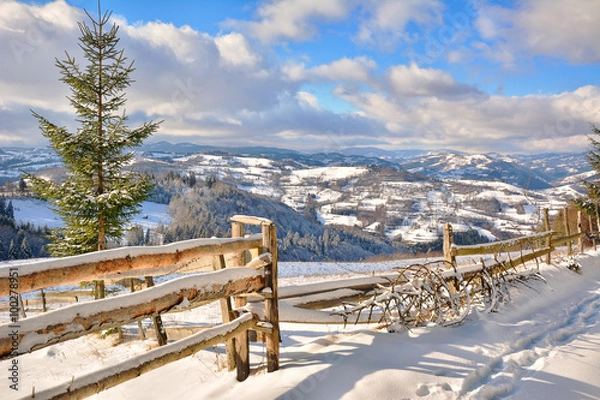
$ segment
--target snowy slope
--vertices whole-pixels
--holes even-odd
[[[600,354],[597,349],[600,338],[600,252],[591,252],[578,258],[583,266],[583,275],[569,271],[559,259],[552,265],[541,265],[541,273],[547,282],[533,281],[514,287],[511,292],[512,301],[502,306],[497,313],[474,312],[463,324],[455,328],[423,327],[397,333],[387,333],[368,326],[282,324],[281,370],[273,373],[265,373],[264,347],[255,343],[252,350],[252,375],[243,383],[235,382],[235,374],[223,370],[225,360],[221,346],[203,351],[94,396],[93,399],[142,399],[159,398],[228,399],[402,399],[491,399],[501,397],[516,399],[591,399],[600,397]],[[38,390],[60,384],[67,386],[72,377],[110,366],[128,356],[143,352],[156,345],[153,339],[129,341],[116,347],[94,335],[46,348],[19,358],[22,390],[16,393],[10,391],[7,384],[0,385],[0,399],[24,398],[30,395],[32,386]],[[166,317],[167,323],[192,324],[219,320],[218,304]],[[296,273],[282,280],[282,286],[319,280],[331,280],[332,276],[301,276]],[[367,264],[329,264],[340,271],[364,271]],[[0,361],[0,370],[6,371],[10,361]],[[319,264],[320,271],[325,273],[326,264]]]
[[[504,238],[516,234],[528,234],[536,230],[540,223],[540,210],[547,206],[554,216],[569,200],[581,193],[580,177],[589,177],[589,167],[583,154],[558,154],[534,156],[469,155],[455,152],[379,152],[375,149],[358,149],[341,154],[334,153],[309,155],[287,150],[263,148],[225,149],[206,148],[189,144],[173,145],[162,143],[145,146],[139,153],[136,168],[153,173],[168,171],[196,174],[199,181],[209,178],[217,178],[246,191],[282,202],[299,212],[304,212],[308,200],[314,200],[315,213],[322,224],[356,226],[368,231],[381,233],[407,244],[430,242],[440,238],[442,224],[449,221],[459,230],[475,229],[481,234],[492,239]],[[49,167],[56,164],[56,159],[47,148],[26,151],[6,150],[0,159],[6,166],[6,176],[17,176],[13,166]],[[54,227],[56,218],[40,221]],[[137,220],[145,227],[152,226],[151,221]],[[51,175],[51,170],[44,169],[42,173]]]
[[[46,225],[51,228],[61,227],[63,223],[59,216],[54,213],[50,208],[47,202],[41,200],[30,198],[17,198],[9,200],[13,203],[15,219],[18,222],[29,222],[37,226],[42,226]],[[156,228],[161,221],[165,225],[169,224],[172,218],[167,214],[168,205],[151,202],[143,202],[141,212],[136,214],[132,220],[132,224],[141,226],[145,228]]]

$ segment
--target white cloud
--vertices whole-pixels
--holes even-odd
[[[141,42],[150,47],[161,48],[167,51],[167,55],[174,56],[179,61],[185,63],[191,63],[198,62],[203,54],[195,45],[202,35],[188,26],[176,27],[172,24],[159,22],[151,22],[141,25],[128,25],[126,20],[117,19],[115,22],[118,24],[129,38]],[[204,36],[208,39],[207,35]]]
[[[589,122],[600,122],[600,87],[586,86],[574,91],[552,96],[528,96],[520,97],[490,96],[460,97],[422,96],[407,103],[402,94],[367,92],[341,86],[335,89],[335,93],[384,125],[389,132],[387,140],[397,146],[415,146],[428,149],[447,148],[468,151],[488,151],[493,148],[497,151],[521,152],[540,151],[542,141],[548,150],[565,150],[565,143],[577,144],[570,149],[584,149],[588,143],[585,136],[589,133]]]
[[[474,88],[464,84],[460,84],[455,81],[449,73],[443,71],[429,68],[421,68],[414,63],[408,66],[400,65],[391,67],[388,73],[388,80],[391,87],[396,96],[401,97],[426,96],[445,97],[452,96],[483,95]]]
[[[256,13],[258,21],[227,21],[223,26],[245,30],[251,35],[266,43],[282,40],[304,41],[315,37],[318,33],[317,21],[339,21],[346,17],[353,2],[342,0],[275,0],[266,3],[259,7]]]
[[[365,44],[374,45],[380,48],[388,50],[392,50],[400,39],[407,38],[405,29],[408,22],[414,22],[421,25],[441,24],[442,20],[441,12],[443,8],[443,4],[437,0],[408,0],[404,1],[392,0],[372,0],[363,2],[363,6],[368,12],[366,17],[360,25],[355,39],[359,42]]]
[[[517,8],[511,9],[493,5],[485,5],[480,8],[476,26],[483,38],[492,42],[494,47],[499,43],[507,43],[504,52],[510,51],[516,53],[523,52],[529,55],[545,55],[563,58],[575,63],[591,63],[600,61],[600,42],[598,38],[600,34],[600,2],[592,0],[527,0],[517,3]]]
[[[305,106],[320,110],[321,108],[318,103],[318,98],[312,94],[307,92],[301,91],[297,93],[297,97],[298,101],[301,106]]]
[[[219,50],[222,60],[225,65],[230,65],[238,67],[256,67],[261,60],[260,55],[253,51],[245,37],[241,33],[233,33],[219,36],[214,40]]]
[[[562,149],[568,142],[584,150],[590,122],[600,123],[600,88],[591,85],[552,96],[510,97],[484,94],[475,86],[458,81],[447,72],[414,64],[392,66],[382,73],[374,59],[366,56],[343,57],[313,67],[276,60],[270,48],[261,47],[245,33],[231,32],[212,36],[185,26],[180,27],[159,22],[131,24],[120,18],[122,45],[129,60],[135,60],[134,82],[127,92],[127,111],[132,127],[151,118],[165,120],[156,138],[177,141],[181,139],[214,144],[242,143],[308,149],[337,149],[358,144],[388,147],[449,148],[470,151],[520,151]],[[64,49],[81,60],[76,22],[86,19],[81,11],[61,1],[35,6],[5,0],[0,2],[0,108],[0,144],[36,144],[44,140],[29,112],[30,107],[60,125],[72,126],[76,121],[67,99],[68,87],[59,81],[60,74],[54,63],[54,57],[64,58]],[[281,1],[265,3],[256,26],[263,24],[265,40],[309,38],[318,32],[317,21],[336,21],[348,15],[349,11],[364,10],[362,23],[381,35],[398,33],[408,21],[436,25],[439,2],[368,2],[362,8],[357,1]],[[518,61],[518,50],[510,39],[520,18],[509,24],[505,18],[514,11],[498,8],[483,11],[478,27],[486,36],[476,44],[479,52],[494,56],[506,64]],[[306,84],[316,88],[328,87],[337,84],[332,94],[353,105],[357,111],[352,113],[337,113],[327,110],[326,101],[301,87]],[[565,47],[560,38],[544,38],[532,45],[531,36],[523,37],[529,51],[556,52]],[[531,1],[529,6],[518,10],[523,17],[541,13]],[[406,7],[401,15],[378,15],[386,7]],[[286,37],[283,21],[291,22],[296,33]],[[457,60],[467,60],[466,48],[460,47],[455,55]],[[420,4],[430,4],[434,11],[422,10]],[[536,25],[529,28],[528,34],[542,28]],[[484,15],[490,22],[482,23]]]
[[[374,60],[367,57],[358,57],[354,59],[344,58],[333,61],[328,64],[324,64],[307,69],[301,64],[296,64],[288,65],[284,70],[289,79],[298,81],[303,80],[318,80],[368,82],[372,80],[372,70],[377,66]]]

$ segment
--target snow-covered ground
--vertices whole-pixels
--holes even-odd
[[[51,228],[61,227],[63,223],[59,216],[54,213],[50,208],[48,203],[41,200],[30,198],[16,198],[10,200],[13,204],[15,218],[17,222],[29,222],[37,226],[42,226],[46,225]],[[132,220],[132,224],[141,226],[145,228],[156,228],[161,221],[165,226],[171,223],[171,217],[167,214],[168,205],[145,201],[143,202],[141,211]]]
[[[600,252],[590,252],[577,258],[582,266],[582,275],[576,274],[565,267],[565,262],[558,259],[551,265],[541,264],[540,271],[546,282],[531,280],[512,289],[510,302],[494,313],[475,310],[463,324],[453,328],[428,326],[392,334],[376,330],[374,326],[290,324],[282,323],[281,370],[267,374],[264,347],[259,344],[252,345],[252,375],[243,383],[236,382],[235,373],[224,370],[225,359],[221,345],[160,368],[92,397],[96,399],[283,399],[484,399],[501,398],[524,399],[600,399]],[[55,385],[68,385],[72,378],[103,368],[155,346],[155,340],[129,340],[117,347],[95,335],[85,337],[36,351],[18,358],[20,369],[20,392],[10,391],[7,379],[0,380],[0,399],[29,397],[34,386],[37,392]],[[281,285],[287,285],[333,279],[332,274],[350,276],[368,275],[374,270],[385,270],[394,264],[281,263]],[[167,325],[219,321],[218,304],[164,317]],[[0,361],[0,369],[7,377],[10,361]]]

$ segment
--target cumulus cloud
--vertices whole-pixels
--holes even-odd
[[[438,0],[311,0],[273,0],[260,5],[256,11],[256,21],[227,20],[222,25],[227,28],[243,31],[265,43],[292,41],[299,42],[313,39],[321,33],[319,23],[326,22],[341,22],[353,12],[360,13],[363,17],[358,24],[354,38],[357,43],[387,50],[393,50],[401,39],[409,39],[405,29],[410,22],[422,25],[442,24],[443,3]]]
[[[301,91],[297,93],[297,98],[298,100],[300,105],[303,106],[310,107],[317,110],[320,110],[321,108],[318,103],[318,98],[312,94],[307,92]]]
[[[248,30],[223,32],[213,36],[190,27],[158,22],[130,23],[125,18],[115,17],[121,28],[121,44],[128,58],[135,61],[134,83],[127,91],[127,111],[132,127],[148,119],[165,120],[156,138],[174,141],[186,140],[221,145],[240,143],[307,149],[333,150],[356,145],[377,145],[382,147],[451,148],[468,151],[503,151],[564,150],[567,142],[581,149],[586,148],[590,122],[600,123],[600,87],[588,86],[550,96],[537,95],[516,97],[484,93],[476,85],[462,82],[449,72],[412,63],[379,66],[372,57],[358,53],[350,57],[339,57],[311,67],[273,57],[272,49],[252,39]],[[44,140],[28,110],[33,109],[57,124],[71,127],[77,123],[67,99],[69,88],[59,81],[60,74],[54,63],[55,57],[63,59],[65,50],[82,61],[77,44],[77,22],[87,19],[81,10],[60,0],[40,7],[7,0],[0,2],[0,128],[0,144],[38,144]],[[318,34],[318,21],[338,21],[349,16],[353,11],[362,10],[359,30],[368,27],[374,40],[380,35],[399,41],[402,27],[411,22],[435,25],[442,6],[436,1],[314,1],[284,0],[265,3],[259,7],[258,20],[246,27],[264,41],[305,40]],[[579,49],[568,50],[560,37],[533,39],[535,32],[546,32],[542,24],[525,25],[534,15],[552,18],[537,2],[531,0],[515,11],[496,6],[480,10],[477,28],[481,33],[481,41],[471,43],[479,52],[507,63],[517,60],[518,52],[526,50],[538,54],[561,54],[574,60],[585,59]],[[351,104],[357,112],[337,113],[327,109],[327,101],[308,88],[335,86],[332,95]],[[587,38],[582,43],[595,48],[587,33],[576,29],[571,38]],[[522,47],[516,47],[515,32],[524,33]],[[463,51],[456,59],[465,60]]]
[[[418,146],[426,148],[451,148],[468,151],[485,151],[491,149],[514,152],[525,152],[541,148],[540,142],[549,150],[563,151],[565,143],[577,144],[576,148],[584,149],[587,144],[586,136],[589,131],[589,122],[600,122],[600,87],[586,86],[572,92],[567,92],[552,96],[536,96],[510,97],[498,95],[492,96],[459,97],[422,96],[414,101],[406,102],[403,93],[378,93],[340,86],[336,90],[336,94],[380,121],[390,133],[386,136],[390,142],[397,146]]]
[[[229,20],[224,23],[225,27],[243,30],[262,41],[269,43],[282,40],[303,41],[315,37],[319,31],[317,22],[328,21],[338,21],[346,17],[350,10],[352,2],[344,0],[275,0],[262,5],[256,12],[258,21],[239,21]]]
[[[431,96],[442,97],[472,96],[474,95],[485,96],[475,88],[468,85],[457,83],[449,73],[439,70],[428,68],[421,68],[417,65],[413,63],[408,66],[400,65],[391,67],[388,73],[388,81],[395,95],[399,97]]]
[[[296,64],[288,65],[284,70],[289,79],[298,81],[303,80],[309,80],[319,81],[317,80],[368,82],[372,80],[372,70],[377,66],[374,60],[367,57],[358,57],[353,59],[343,58],[330,62],[332,63],[319,65],[308,69],[305,68],[304,64]]]
[[[252,68],[257,66],[261,60],[261,56],[253,50],[247,40],[242,34],[236,32],[220,36],[215,39],[215,44],[216,44],[220,54],[223,65],[231,65],[235,67],[247,67]]]
[[[499,43],[505,43],[514,54],[524,52],[529,55],[545,55],[563,58],[574,63],[593,63],[600,61],[600,26],[596,17],[600,14],[600,2],[585,0],[555,0],[550,3],[545,0],[528,0],[518,3],[517,8],[511,9],[496,5],[485,5],[480,8],[476,26],[482,37],[490,41],[495,45]],[[502,52],[508,52],[506,46]]]
[[[363,8],[367,11],[366,16],[360,25],[355,38],[360,43],[372,45],[388,50],[392,50],[396,46],[397,42],[403,38],[407,38],[405,27],[410,21],[422,25],[441,24],[442,20],[441,12],[443,8],[443,4],[437,0],[411,0],[407,1],[387,0],[373,0],[363,2]]]

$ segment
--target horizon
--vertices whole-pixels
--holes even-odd
[[[348,151],[355,150],[369,150],[393,153],[398,152],[421,152],[425,154],[430,153],[453,153],[471,156],[481,155],[490,156],[488,155],[511,156],[532,156],[555,155],[584,155],[590,151],[589,149],[577,151],[545,151],[537,153],[531,153],[527,152],[521,153],[508,153],[491,150],[484,152],[469,152],[460,150],[444,148],[436,149],[419,149],[415,148],[390,150],[372,146],[364,147],[346,147],[328,151],[308,150],[298,150],[290,148],[261,145],[241,145],[237,146],[229,144],[219,145],[200,144],[189,142],[171,142],[167,140],[153,141],[151,137],[148,141],[143,143],[138,147],[131,149],[134,151],[145,146],[150,146],[163,144],[172,146],[189,145],[205,147],[207,151],[213,150],[227,150],[227,149],[240,151],[244,149],[261,149],[281,151],[291,151],[306,155],[329,154],[341,154]],[[9,149],[44,149],[53,150],[49,144],[36,146],[34,145],[29,146],[25,145],[21,146],[17,145],[0,145],[0,150]]]
[[[271,147],[311,154],[339,152],[344,149],[372,147],[387,151],[455,151],[470,154],[511,154],[578,153],[589,150],[590,124],[600,124],[600,87],[596,72],[600,56],[600,2],[555,0],[551,8],[542,0],[508,1],[501,5],[473,0],[465,2],[432,0],[413,2],[355,0],[319,2],[308,0],[194,2],[188,0],[166,5],[162,1],[126,2],[103,0],[102,7],[120,27],[120,46],[135,66],[125,108],[133,128],[150,119],[166,121],[148,143],[164,141],[221,147]],[[77,22],[88,21],[83,8],[96,15],[97,3],[90,0],[25,1],[5,0],[0,3],[0,79],[0,147],[40,147],[48,145],[29,110],[33,109],[54,123],[74,129],[76,119],[66,97],[69,87],[60,82],[54,58],[64,59],[65,51],[79,59]]]

